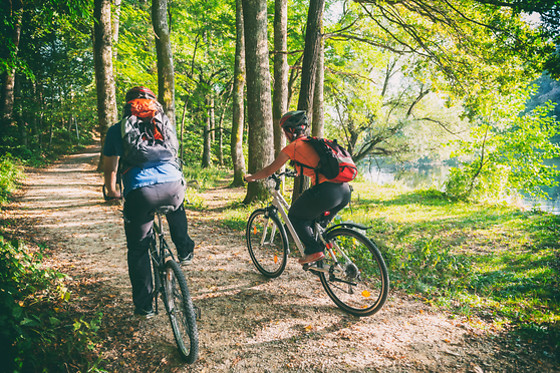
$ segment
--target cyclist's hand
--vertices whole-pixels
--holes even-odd
[[[103,186],[103,196],[106,202],[107,201],[120,200],[122,197],[121,193],[119,191],[115,190],[107,190],[106,186],[104,184]]]
[[[248,174],[244,176],[245,181],[249,182],[253,182],[257,180],[252,174]]]

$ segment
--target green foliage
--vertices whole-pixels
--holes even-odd
[[[7,202],[9,195],[14,192],[17,188],[19,182],[23,177],[23,171],[22,167],[18,164],[18,160],[13,158],[11,155],[7,154],[8,155],[0,156],[0,206]]]
[[[94,371],[99,361],[93,352],[102,315],[98,313],[92,320],[87,320],[82,317],[77,319],[69,318],[64,309],[72,297],[64,283],[64,275],[42,265],[43,257],[42,252],[32,252],[20,242],[8,242],[0,235],[0,337],[2,353],[10,358],[2,368],[8,371],[49,371],[54,372],[62,370],[61,362],[78,367],[79,370]]]
[[[547,196],[542,188],[556,185],[555,177],[559,175],[560,171],[544,162],[560,155],[560,147],[552,141],[559,128],[554,118],[548,115],[555,106],[549,102],[526,113],[520,114],[524,108],[523,104],[527,96],[521,96],[504,98],[502,102],[484,110],[486,115],[479,118],[476,126],[471,128],[471,139],[458,141],[460,148],[454,155],[463,161],[462,167],[452,170],[446,186],[447,193],[454,198],[471,198],[479,200],[499,200],[516,191],[523,191],[536,196]]]

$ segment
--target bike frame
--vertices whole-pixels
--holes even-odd
[[[268,207],[270,213],[270,209],[274,213],[279,212],[293,240],[301,255],[304,256],[304,247],[289,218],[287,212],[290,206],[280,192],[279,187],[281,181],[277,178],[273,178],[275,185],[274,187],[269,185],[269,189],[272,193],[273,199],[271,204],[275,209]],[[323,237],[323,233],[332,231],[332,230],[340,227],[351,228],[356,228],[366,230],[367,227],[357,224],[349,222],[346,222],[329,227],[326,231],[321,225],[316,222],[314,224],[314,233],[324,244],[330,256],[336,260],[336,256],[333,251],[333,244],[326,242]],[[311,269],[315,271],[328,272],[330,268],[326,267],[318,268],[311,264],[304,265],[304,269]],[[346,253],[335,243],[337,251],[348,261],[350,260]],[[267,236],[263,234],[261,241],[261,245],[264,245]],[[274,226],[270,237],[274,237],[276,227]],[[264,232],[268,231],[268,220]],[[335,266],[339,266],[338,262],[335,262]]]
[[[304,247],[291,222],[288,217],[287,210],[289,209],[289,205],[285,199],[280,192],[280,191],[274,188],[271,188],[273,197],[272,204],[281,215],[286,226],[294,241],[296,246],[300,252],[303,257],[304,253]],[[261,245],[264,244],[265,237],[263,236],[261,240]],[[274,237],[275,233],[274,230],[271,234],[271,237]],[[265,227],[265,231],[269,227]],[[272,228],[275,229],[275,227]]]
[[[157,315],[159,312],[159,295],[163,281],[162,279],[163,275],[162,271],[166,260],[170,259],[175,260],[173,254],[164,238],[164,229],[161,215],[166,213],[167,209],[172,208],[172,206],[168,207],[162,207],[154,212],[154,218],[153,226],[154,234],[154,240],[157,240],[160,244],[154,243],[153,252],[151,249],[149,252],[150,257],[153,264],[154,288],[155,312]]]

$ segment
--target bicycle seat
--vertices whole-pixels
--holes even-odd
[[[164,205],[162,206],[157,207],[159,208],[154,209],[154,213],[165,215],[176,210],[175,206],[169,205]]]
[[[326,211],[322,213],[315,221],[325,229],[332,219],[330,211]]]

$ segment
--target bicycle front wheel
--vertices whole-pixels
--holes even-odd
[[[178,264],[172,260],[165,262],[163,282],[163,301],[170,320],[175,339],[180,352],[187,363],[191,364],[195,362],[198,356],[198,332],[196,322],[196,315],[185,277]]]
[[[354,230],[345,228],[337,228],[327,234],[326,241],[332,245],[332,249],[326,251],[324,260],[318,265],[327,271],[319,273],[322,285],[329,296],[340,309],[357,316],[368,316],[378,312],[386,301],[389,289],[389,280],[386,266],[380,252],[374,243],[362,234]]]
[[[284,270],[286,266],[288,251],[288,243],[286,233],[278,217],[264,209],[258,209],[251,214],[248,221],[246,231],[246,238],[248,250],[252,260],[257,270],[267,277],[272,278],[278,277]]]

